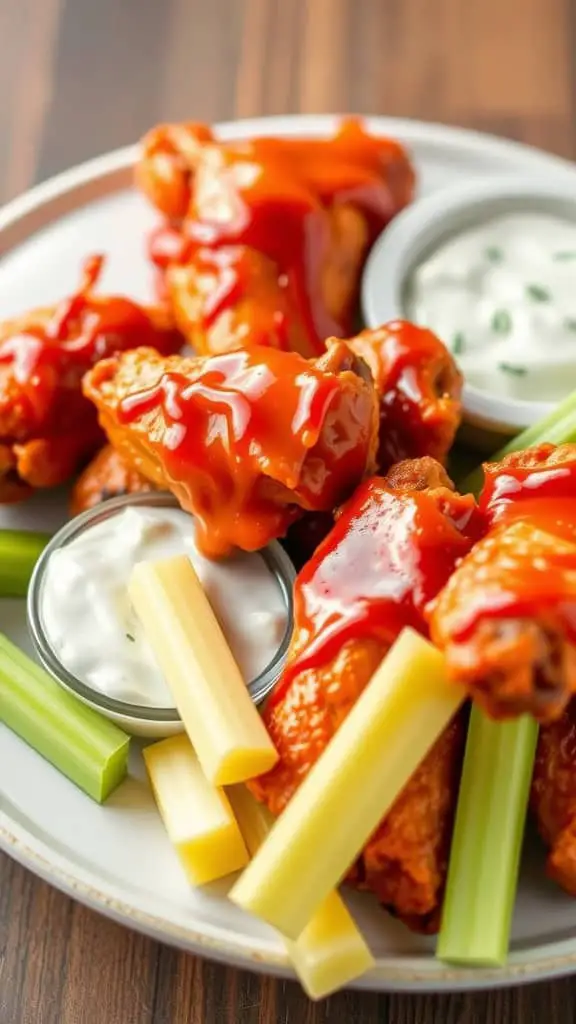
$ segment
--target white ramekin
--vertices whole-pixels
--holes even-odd
[[[365,267],[362,285],[362,313],[367,326],[375,327],[394,319],[407,318],[407,285],[413,270],[447,239],[476,224],[511,211],[544,212],[576,222],[576,190],[567,178],[552,175],[548,178],[507,176],[474,179],[418,200],[397,217],[375,243]],[[554,408],[555,403],[498,396],[465,383],[463,395],[463,438],[476,447],[493,451],[501,441],[534,424]]]

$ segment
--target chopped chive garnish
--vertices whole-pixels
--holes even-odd
[[[523,366],[515,364],[511,364],[506,362],[502,362],[498,364],[498,368],[503,372],[516,376],[523,376],[527,374],[527,368]]]
[[[125,633],[127,639],[132,642],[135,642],[135,637],[131,634],[127,632],[126,635]]]
[[[512,328],[512,320],[509,314],[506,310],[500,310],[495,312],[492,321],[492,330],[497,333],[506,334],[510,332]]]
[[[488,261],[492,263],[499,263],[503,261],[504,255],[502,249],[498,247],[494,246],[490,246],[485,249],[485,256]]]
[[[566,318],[564,321],[564,326],[568,331],[576,332],[576,318]]]
[[[553,259],[557,261],[565,261],[576,260],[576,251],[558,251],[553,255]]]
[[[538,302],[545,302],[550,300],[551,296],[549,291],[541,286],[535,284],[531,284],[526,286],[526,291],[529,297]]]
[[[455,355],[461,354],[464,350],[465,344],[465,340],[464,336],[462,332],[457,332],[454,336],[452,344],[452,350]]]

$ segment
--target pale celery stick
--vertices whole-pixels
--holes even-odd
[[[363,937],[340,895],[334,890],[324,900],[302,933],[296,941],[285,939],[285,945],[295,971],[309,998],[319,1000],[342,988],[374,967],[374,959]],[[243,783],[227,788],[227,794],[250,854],[254,856],[268,834],[274,821],[266,807],[256,801]]]
[[[148,640],[169,687],[185,728],[207,778],[215,786],[237,783],[269,771],[278,760],[278,754],[251,697],[203,587],[188,557],[181,555],[155,562],[141,562],[135,566],[129,584],[129,594],[136,612],[142,623]]]
[[[40,555],[50,539],[50,534],[5,529],[0,531],[0,597],[22,597],[26,596],[28,585],[35,565]]]
[[[505,963],[508,951],[510,930],[538,728],[536,723],[529,715],[505,722],[494,722],[475,706],[472,712],[459,795],[437,953],[438,958],[451,962],[495,966]]]
[[[169,838],[179,857],[190,884],[199,886],[223,877],[244,867],[249,860],[246,845],[227,796],[222,788],[213,786],[204,776],[200,764],[187,736],[181,734],[150,745],[142,752],[158,808]]]
[[[448,679],[442,654],[413,630],[405,629],[381,664],[349,714],[274,825],[266,839],[229,894],[233,902],[267,921],[289,939],[297,939],[330,892],[339,884],[365,844],[464,699],[465,690]]]
[[[103,802],[126,776],[129,736],[114,724],[83,704],[63,689],[52,678],[0,633],[0,720],[96,801]]]

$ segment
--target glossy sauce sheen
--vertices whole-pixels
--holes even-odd
[[[218,523],[232,520],[240,530],[243,520],[250,535],[237,536],[237,544],[250,550],[285,532],[286,527],[298,515],[296,504],[309,509],[330,509],[364,476],[373,429],[371,406],[373,395],[363,386],[343,406],[341,378],[335,373],[323,372],[294,353],[281,353],[271,349],[249,349],[198,362],[198,372],[189,376],[176,372],[165,372],[155,386],[122,399],[117,413],[120,424],[129,425],[149,416],[161,416],[162,431],[152,431],[150,446],[155,449],[169,485],[184,506],[198,517],[207,541],[214,540]]]
[[[285,671],[271,698],[272,706],[281,700],[286,689],[297,674],[308,669],[314,669],[332,660],[347,640],[376,639],[388,647],[405,625],[425,632],[423,610],[446,582],[457,560],[468,551],[471,542],[465,534],[474,514],[474,500],[444,491],[434,493],[413,491],[402,493],[388,489],[381,478],[373,478],[361,485],[343,510],[333,529],[311,560],[298,575],[294,593],[295,607],[294,645]]]
[[[565,461],[552,464],[541,461],[531,465],[489,464],[485,467],[486,482],[479,501],[479,510],[487,532],[452,578],[440,600],[434,636],[439,642],[444,638],[466,639],[479,620],[489,618],[533,617],[536,608],[541,615],[548,609],[561,619],[569,635],[576,639],[576,459],[568,453]],[[553,446],[541,446],[544,453],[553,451]]]
[[[383,470],[404,459],[427,455],[443,463],[453,442],[460,419],[462,378],[450,354],[441,340],[431,332],[406,321],[392,321],[377,329],[363,331],[347,343],[354,353],[365,360],[371,371],[376,389],[380,397],[380,438],[378,465]]]
[[[287,294],[302,323],[311,345],[311,354],[322,352],[324,339],[351,333],[351,322],[336,321],[326,307],[321,286],[321,271],[333,241],[326,211],[330,206],[350,204],[364,215],[369,246],[397,211],[412,199],[414,175],[402,146],[391,140],[374,138],[365,133],[360,123],[350,120],[331,141],[258,138],[240,144],[213,146],[195,171],[182,230],[169,227],[152,238],[151,256],[159,267],[166,266],[170,261],[187,262],[198,249],[248,246],[272,258],[285,282]],[[230,261],[224,284],[219,290],[218,307],[221,311],[245,291],[241,250],[237,248],[238,258]]]
[[[57,392],[68,391],[68,407],[62,410],[62,418],[71,420],[70,401],[78,406],[87,422],[94,422],[94,432],[97,433],[95,411],[80,393],[80,382],[85,371],[98,361],[114,352],[142,345],[150,345],[162,352],[174,352],[181,343],[174,331],[157,328],[143,309],[130,300],[121,297],[93,298],[91,292],[101,273],[104,260],[100,255],[88,258],[84,264],[81,284],[77,292],[57,305],[50,315],[42,316],[43,324],[32,312],[30,326],[24,326],[24,320],[17,322],[23,325],[20,332],[0,337],[0,366],[10,366],[18,392],[17,402],[26,404],[28,417],[40,425],[44,425]]]

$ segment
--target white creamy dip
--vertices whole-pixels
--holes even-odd
[[[127,585],[134,565],[142,561],[156,561],[187,552],[197,572],[247,684],[256,678],[273,659],[285,634],[288,612],[279,583],[261,555],[241,553],[220,563],[206,559],[196,549],[193,519],[181,510],[161,507],[130,507],[89,528],[49,557],[41,594],[41,617],[46,636],[64,666],[77,678],[102,693],[118,700],[149,707],[171,707],[175,705],[128,598]]]
[[[433,329],[453,352],[469,384],[495,394],[528,400],[557,401],[576,388],[576,224],[552,215],[528,212],[504,214],[452,237],[416,268],[409,283],[407,315],[419,324]]]

